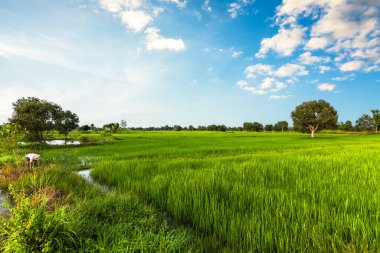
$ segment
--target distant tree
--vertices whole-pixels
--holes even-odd
[[[124,130],[127,129],[127,122],[125,120],[121,120],[120,127],[120,128]]]
[[[83,125],[79,127],[79,130],[82,131],[86,132],[92,129],[89,125]]]
[[[8,120],[13,124],[17,124],[21,126],[21,128],[27,130],[29,133],[28,137],[32,140],[44,140],[43,132],[56,129],[55,123],[57,116],[62,112],[62,108],[54,103],[43,100],[33,97],[26,98],[22,98],[13,103],[13,112],[12,117]]]
[[[373,124],[374,122],[375,131],[378,132],[378,128],[380,125],[380,111],[377,109],[373,109],[375,110],[371,110],[372,114]]]
[[[188,130],[190,131],[194,131],[196,129],[191,125],[189,125]]]
[[[174,125],[174,130],[177,131],[181,131],[182,129],[183,128],[179,125]]]
[[[368,114],[364,114],[356,120],[356,129],[360,131],[369,131],[373,130],[374,124],[373,118],[369,115]]]
[[[71,112],[72,111],[66,110],[68,111],[62,111],[58,112],[55,118],[55,122],[56,128],[61,134],[64,134],[65,140],[65,144],[67,141],[67,137],[70,131],[74,130],[78,127],[79,119],[79,118],[76,114]]]
[[[91,130],[95,131],[96,129],[95,125],[93,124],[90,125],[91,129]]]
[[[103,125],[103,130],[110,131],[114,133],[116,133],[118,130],[120,126],[119,123],[111,123]]]
[[[214,124],[210,125],[207,126],[207,131],[216,131],[217,130],[217,126]]]
[[[243,130],[246,131],[254,131],[253,126],[253,124],[249,122],[244,122],[243,125]]]
[[[207,130],[207,127],[205,126],[198,126],[197,129],[199,131],[203,131]]]
[[[260,132],[261,132],[265,129],[264,128],[262,124],[258,122],[254,122],[252,123],[253,131]]]
[[[355,128],[354,127],[352,123],[352,121],[348,120],[345,122],[346,131],[351,131]]]
[[[216,131],[220,131],[224,132],[227,131],[227,127],[224,125],[217,125],[216,127]]]
[[[289,125],[287,121],[278,121],[274,126],[274,131],[280,131],[282,132],[287,131],[289,130],[288,125]]]
[[[269,132],[273,131],[273,125],[269,124],[271,125],[265,125],[264,130]]]
[[[303,132],[307,129],[309,129],[311,133],[311,137],[314,137],[315,132],[319,129],[335,128],[337,124],[338,117],[337,112],[329,103],[323,100],[313,101],[305,102],[295,108],[295,109],[291,114],[293,121],[293,125],[295,129]]]
[[[346,131],[352,131],[354,127],[353,126],[351,121],[349,120],[348,120],[345,122],[341,121],[339,124],[338,128],[341,130]]]

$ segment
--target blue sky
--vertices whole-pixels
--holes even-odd
[[[23,1],[1,0],[0,5],[0,122],[6,122],[12,112],[12,102],[22,97],[33,96],[54,102],[78,114],[82,124],[94,123],[100,126],[106,123],[126,120],[129,126],[194,125],[223,124],[237,127],[248,121],[258,121],[268,125],[282,119],[290,122],[290,112],[301,102],[316,99],[324,99],[332,104],[338,111],[340,120],[356,120],[360,115],[380,106],[380,0],[289,0],[285,1],[247,0],[224,1],[208,0],[37,0]]]

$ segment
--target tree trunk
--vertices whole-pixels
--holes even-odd
[[[318,125],[314,126],[313,125],[309,125],[309,128],[311,132],[311,138],[314,138],[315,132],[317,131],[318,127]]]
[[[66,133],[64,134],[65,138],[65,146],[67,143],[67,135],[69,134]]]

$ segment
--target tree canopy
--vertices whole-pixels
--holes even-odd
[[[73,113],[69,111],[63,111],[59,105],[51,102],[33,97],[26,98],[22,98],[13,103],[13,113],[11,118],[9,119],[10,123],[17,124],[29,132],[28,139],[33,140],[44,140],[43,132],[51,130],[57,130],[66,135],[70,131],[78,126],[79,118]]]
[[[378,133],[378,128],[380,125],[380,111],[377,109],[373,109],[375,110],[371,110],[373,116],[372,117],[376,133],[377,131]]]
[[[374,122],[371,116],[367,114],[364,114],[356,120],[356,126],[357,130],[362,131],[369,131],[373,130],[374,124]]]
[[[311,133],[311,137],[314,137],[314,133],[318,130],[324,129],[335,128],[337,124],[338,116],[337,111],[327,102],[323,100],[315,100],[311,101],[305,102],[297,106],[291,114],[294,129],[299,131],[306,132],[308,129]]]

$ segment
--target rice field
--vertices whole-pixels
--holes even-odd
[[[97,159],[93,166],[92,176],[100,182],[115,188],[121,193],[134,192],[140,196],[147,202],[168,213],[173,219],[194,229],[203,239],[199,251],[230,252],[380,252],[380,136],[372,135],[319,135],[312,140],[308,135],[292,133],[237,133],[173,132],[157,133],[146,133],[122,135],[118,136],[120,140],[115,144],[76,150],[78,156],[85,151]]]

